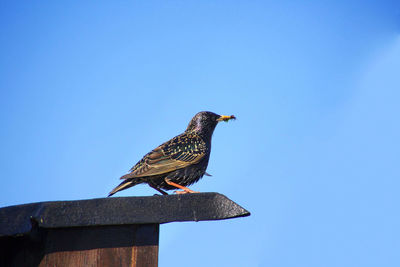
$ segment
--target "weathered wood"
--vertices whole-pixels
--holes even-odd
[[[4,236],[12,236],[30,233],[32,226],[32,222],[36,224],[41,228],[55,228],[89,226],[115,225],[161,223],[184,221],[198,221],[227,219],[251,215],[248,211],[222,194],[216,193],[200,193],[196,194],[186,194],[159,196],[133,197],[119,197],[92,199],[86,200],[64,201],[41,202],[0,208],[0,238]]]
[[[201,193],[195,194],[142,197],[106,198],[85,200],[44,202],[27,204],[0,208],[0,266],[39,266],[43,267],[52,266],[137,266],[157,266],[158,254],[159,224],[168,222],[191,221],[218,220],[249,216],[249,212],[223,195],[216,193]]]

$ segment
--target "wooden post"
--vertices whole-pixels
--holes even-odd
[[[30,266],[51,267],[55,266],[59,267],[76,266],[133,266],[137,267],[142,266],[156,267],[158,263],[158,254],[159,224],[140,224],[136,225],[127,225],[87,227],[60,228],[44,230],[40,230],[40,233],[36,233],[34,239],[25,239],[18,247],[18,242],[1,248],[3,252],[7,252],[7,261],[0,262],[0,266]]]
[[[37,266],[44,267],[117,266],[156,267],[158,262],[159,225],[166,222],[187,221],[218,220],[246,216],[250,213],[224,196],[216,193],[195,194],[145,197],[111,198],[71,201],[44,202],[0,208],[0,266]]]
[[[44,255],[39,265],[40,267],[65,266],[141,266],[157,267],[158,262],[158,250],[159,228],[159,224],[142,224],[138,225],[129,225],[90,227],[66,228],[49,230],[46,237]]]

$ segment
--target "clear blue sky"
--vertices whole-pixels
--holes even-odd
[[[104,197],[119,182],[119,178],[148,151],[183,131],[194,114],[203,110],[237,116],[237,121],[218,125],[213,138],[213,149],[208,170],[213,176],[203,178],[192,189],[223,193],[252,212],[252,217],[217,222],[173,223],[160,226],[160,266],[269,266],[280,267],[305,266],[400,266],[400,164],[399,160],[400,114],[400,5],[398,1],[112,1],[103,2],[79,1],[3,1],[0,5],[0,170],[0,206],[52,200],[71,200]],[[138,186],[122,192],[116,196],[152,195],[156,191],[145,186]]]

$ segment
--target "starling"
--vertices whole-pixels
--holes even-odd
[[[184,132],[159,146],[147,154],[135,165],[131,168],[129,173],[121,177],[124,181],[121,183],[109,193],[109,197],[119,191],[120,191],[142,183],[146,183],[164,195],[168,195],[164,190],[180,189],[184,190],[176,193],[196,193],[186,187],[198,181],[203,175],[207,175],[206,170],[208,164],[211,148],[211,141],[213,132],[219,121],[228,121],[231,119],[236,119],[234,115],[228,116],[215,114],[215,113],[204,111],[196,114],[192,119]]]

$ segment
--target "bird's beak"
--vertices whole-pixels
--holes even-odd
[[[233,115],[228,116],[224,115],[221,115],[218,119],[217,117],[217,121],[224,121],[226,122],[232,119],[236,119],[237,118]]]

